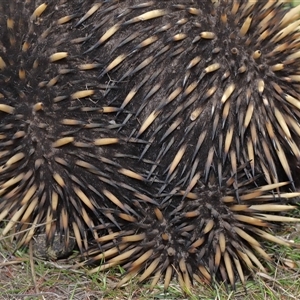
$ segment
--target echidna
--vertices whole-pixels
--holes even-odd
[[[238,278],[244,285],[246,276],[251,271],[259,270],[267,272],[262,261],[272,262],[271,256],[264,250],[263,240],[291,247],[292,242],[273,235],[268,229],[276,229],[275,222],[295,222],[300,220],[288,216],[276,215],[276,212],[283,212],[293,210],[296,206],[289,205],[290,198],[300,195],[295,193],[276,194],[275,189],[288,183],[264,185],[256,186],[255,178],[249,178],[249,173],[242,168],[238,168],[238,173],[223,181],[221,188],[216,178],[211,177],[207,185],[198,185],[193,192],[178,190],[172,195],[172,201],[166,205],[148,207],[144,209],[136,202],[136,211],[139,211],[139,216],[133,215],[128,220],[128,225],[123,225],[122,230],[99,237],[95,246],[90,248],[89,253],[90,259],[84,263],[90,265],[101,260],[101,265],[91,270],[90,273],[102,271],[117,265],[121,264],[126,271],[125,275],[118,285],[120,286],[136,275],[140,273],[139,282],[151,279],[150,289],[154,287],[159,280],[163,280],[165,290],[169,286],[171,278],[176,277],[183,291],[189,291],[193,282],[206,283],[211,283],[216,280],[229,284],[234,288]],[[237,177],[239,182],[237,188],[239,192],[238,197],[234,185]]]
[[[151,171],[163,174],[167,183],[175,179],[188,185],[194,173],[203,173],[206,180],[211,172],[215,172],[221,182],[223,170],[229,167],[235,173],[238,165],[251,161],[252,172],[263,172],[269,184],[288,179],[297,185],[298,166],[300,157],[299,142],[300,78],[299,23],[299,6],[292,9],[286,7],[287,1],[236,1],[232,0],[208,1],[106,1],[94,4],[77,24],[82,31],[82,48],[86,53],[87,62],[97,62],[94,66],[100,80],[109,80],[121,89],[108,89],[107,102],[122,109],[115,121],[121,125],[125,135],[146,140],[148,144],[140,151],[140,157],[157,162]]]
[[[113,215],[114,208],[122,209],[124,214],[131,209],[125,205],[131,194],[139,194],[132,182],[144,180],[138,173],[138,166],[133,166],[130,148],[131,144],[123,140],[119,133],[111,131],[116,126],[109,114],[117,109],[103,105],[101,93],[110,86],[100,84],[95,76],[81,70],[84,60],[79,48],[71,42],[72,36],[72,21],[81,5],[81,1],[50,1],[46,2],[23,1],[0,1],[0,8],[0,221],[8,220],[1,234],[14,233],[19,246],[27,244],[36,232],[45,235],[47,247],[60,240],[67,250],[71,236],[74,236],[81,251],[88,248],[89,237],[97,237],[94,227],[102,228],[106,235],[111,227],[122,228]]]
[[[155,274],[154,284],[163,276],[167,287],[172,276],[176,273],[181,284],[188,286],[192,280],[207,281],[214,277],[234,284],[237,275],[244,281],[243,268],[263,268],[257,257],[269,258],[255,238],[259,236],[277,243],[290,244],[259,228],[269,227],[272,221],[297,221],[297,219],[273,216],[273,211],[287,211],[295,207],[288,205],[288,199],[298,193],[277,193],[286,183],[279,180],[293,180],[297,171],[299,126],[298,121],[298,57],[297,10],[286,10],[283,1],[139,1],[89,1],[75,0],[25,1],[0,1],[0,220],[9,220],[2,233],[13,231],[21,245],[27,243],[37,231],[45,234],[49,245],[58,233],[68,246],[69,235],[74,234],[80,250],[93,257],[87,263],[105,260],[100,270],[121,264],[130,272],[121,283],[136,273],[142,273],[141,280]],[[256,180],[256,173],[265,173],[267,186]],[[249,160],[251,165],[250,172],[246,164]],[[228,173],[230,179],[223,185]],[[89,246],[94,241],[97,247]]]
[[[292,183],[286,189],[295,189],[299,184],[297,180],[299,159],[300,75],[299,18],[300,7],[290,8],[286,5],[288,1],[180,1],[106,1],[91,5],[90,9],[80,20],[76,26],[82,30],[82,48],[89,63],[97,61],[89,71],[96,72],[100,81],[109,81],[117,89],[108,89],[105,95],[109,105],[119,108],[115,120],[120,126],[119,132],[130,138],[144,139],[148,143],[139,147],[139,158],[154,162],[145,172],[149,179],[155,178],[155,199],[160,207],[148,207],[139,218],[133,218],[127,229],[97,239],[99,244],[110,241],[102,246],[98,256],[88,262],[105,259],[105,264],[94,270],[102,270],[120,263],[129,271],[125,281],[131,276],[143,272],[142,280],[155,273],[154,283],[163,276],[167,287],[172,274],[177,274],[179,281],[188,285],[191,280],[202,276],[206,280],[216,277],[234,284],[237,273],[244,282],[243,267],[263,267],[257,258],[269,259],[257,240],[258,236],[277,242],[281,241],[258,227],[269,227],[272,221],[298,221],[296,219],[273,216],[273,212],[292,208],[281,203],[281,196],[273,191],[281,187],[280,181],[287,180]],[[255,178],[255,174],[263,173],[267,184],[262,186],[253,179],[252,185],[258,184],[256,191],[239,179],[238,166],[250,162],[249,178]],[[224,178],[227,171],[236,179],[223,191]],[[229,198],[229,208],[223,203]],[[265,190],[273,190],[270,194],[265,194]],[[200,188],[200,179],[205,187]],[[227,198],[228,189],[231,196]],[[288,197],[297,196],[291,193]]]

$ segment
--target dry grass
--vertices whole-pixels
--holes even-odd
[[[17,299],[32,300],[39,299],[52,300],[56,299],[67,300],[76,299],[80,300],[113,299],[198,299],[226,300],[230,299],[243,300],[258,300],[299,299],[300,291],[300,250],[271,245],[268,252],[272,254],[277,265],[270,264],[266,266],[271,274],[256,273],[254,279],[248,280],[245,287],[238,283],[235,291],[228,290],[224,284],[212,287],[196,285],[189,295],[183,295],[179,285],[173,282],[168,291],[164,292],[162,284],[157,286],[153,291],[149,291],[147,283],[140,285],[135,278],[121,289],[113,289],[124,271],[120,267],[104,273],[89,275],[82,269],[74,268],[75,259],[61,260],[55,262],[43,261],[33,257],[31,248],[26,251],[14,251],[12,241],[1,239],[0,244],[0,299],[7,300]],[[294,231],[291,227],[288,231]]]

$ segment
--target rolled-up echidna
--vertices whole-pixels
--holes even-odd
[[[203,173],[206,180],[211,172],[215,172],[221,182],[223,170],[229,167],[235,173],[237,165],[251,161],[253,175],[257,171],[265,173],[268,184],[288,179],[297,185],[298,165],[300,156],[299,143],[299,80],[299,7],[287,9],[284,1],[210,1],[159,1],[107,1],[93,5],[77,24],[82,31],[83,46],[88,62],[98,62],[95,66],[99,79],[106,79],[122,88],[107,91],[108,103],[123,109],[116,119],[127,135],[129,130],[132,137],[142,138],[150,142],[140,152],[140,157],[150,159],[158,164],[150,172],[163,173],[166,182],[176,179],[188,184],[192,178],[191,171]]]
[[[215,280],[227,283],[234,287],[238,278],[244,285],[245,281],[245,275],[256,270],[266,271],[261,260],[272,262],[271,256],[266,252],[262,241],[264,240],[283,245],[290,246],[291,242],[271,234],[268,229],[272,228],[276,230],[275,222],[299,222],[299,219],[275,214],[297,208],[288,204],[291,197],[299,196],[299,193],[286,193],[279,195],[274,193],[274,189],[288,183],[255,186],[255,178],[249,178],[242,168],[237,173],[223,182],[221,188],[216,178],[210,178],[208,185],[198,185],[193,192],[179,190],[172,194],[172,201],[159,207],[148,206],[145,210],[135,201],[136,208],[140,215],[128,217],[128,224],[123,226],[121,230],[99,237],[95,246],[90,248],[89,259],[84,263],[91,264],[97,261],[103,261],[101,265],[91,270],[90,273],[102,271],[117,265],[121,264],[126,271],[123,279],[119,282],[119,286],[125,283],[137,274],[140,274],[139,281],[151,279],[151,289],[155,286],[159,280],[164,280],[164,289],[168,289],[171,278],[176,277],[183,290],[189,291],[193,282],[210,283]],[[237,177],[239,182],[237,196],[234,184]]]
[[[257,240],[257,236],[277,243],[290,244],[266,232],[272,221],[286,222],[298,219],[276,216],[274,212],[294,209],[287,200],[298,193],[279,193],[280,187],[289,185],[278,181],[295,179],[299,154],[298,49],[297,10],[286,10],[283,1],[166,1],[81,1],[52,0],[48,1],[0,1],[0,220],[9,220],[2,234],[14,231],[20,245],[28,243],[36,232],[45,234],[49,245],[57,234],[68,244],[69,234],[74,235],[80,249],[92,257],[87,262],[104,261],[101,270],[120,264],[129,272],[122,282],[140,272],[142,281],[154,274],[153,284],[163,277],[166,288],[175,273],[182,287],[194,281],[209,281],[213,278],[234,284],[238,276],[244,282],[244,268],[263,268],[258,258],[270,259]],[[267,185],[256,179],[256,173],[265,173]]]
[[[300,6],[293,9],[286,7],[286,1],[108,1],[92,5],[90,9],[80,20],[77,25],[83,32],[81,45],[89,62],[98,61],[91,72],[96,72],[100,80],[108,81],[117,88],[107,90],[105,96],[109,104],[120,108],[115,120],[121,126],[119,132],[130,138],[141,138],[149,143],[139,146],[139,157],[155,163],[145,172],[149,178],[156,178],[155,199],[161,206],[145,210],[141,218],[133,218],[127,229],[97,239],[102,246],[99,255],[88,262],[105,259],[106,263],[94,271],[99,271],[121,263],[129,273],[122,282],[140,272],[142,281],[154,274],[154,284],[163,276],[166,288],[171,277],[175,274],[181,283],[189,285],[192,280],[217,278],[234,284],[237,277],[244,281],[243,268],[262,268],[259,258],[270,259],[256,239],[260,236],[278,243],[282,242],[263,230],[270,226],[272,221],[298,221],[296,219],[273,216],[273,212],[288,209],[280,200],[280,195],[265,194],[266,190],[280,189],[280,180],[288,180],[292,183],[286,189],[297,187],[299,154],[300,67],[298,20]],[[254,188],[240,180],[238,166],[250,162],[249,179],[262,172],[268,185]],[[228,187],[231,196],[222,190],[226,172],[237,178]],[[200,180],[205,184],[201,189]]]
[[[129,142],[122,141],[121,135],[111,131],[116,126],[109,115],[116,108],[105,106],[101,100],[101,93],[110,86],[99,84],[97,77],[83,72],[84,57],[76,45],[72,44],[72,21],[82,1],[75,1],[71,5],[65,1],[50,1],[46,4],[39,1],[21,1],[0,1],[0,200],[0,221],[8,220],[2,232],[3,236],[12,231],[17,238],[19,245],[27,244],[36,232],[45,234],[48,245],[51,245],[55,237],[68,247],[70,235],[74,235],[81,251],[87,249],[89,236],[96,237],[94,227],[102,228],[107,234],[112,226],[120,227],[112,213],[115,208],[121,208],[125,214],[128,209],[126,205],[130,193],[138,193],[131,181],[143,179],[137,172],[138,165],[134,168],[130,157],[121,158],[132,153]]]

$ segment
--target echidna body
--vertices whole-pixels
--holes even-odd
[[[295,180],[299,155],[299,95],[298,78],[299,66],[297,20],[298,9],[288,11],[284,6],[285,1],[186,1],[63,1],[19,1],[0,2],[0,220],[10,220],[2,233],[15,232],[20,244],[26,244],[38,230],[46,235],[49,244],[58,233],[68,245],[68,236],[74,234],[79,248],[92,257],[86,263],[102,261],[99,271],[121,264],[128,272],[121,284],[137,273],[141,274],[141,281],[153,275],[152,285],[163,278],[166,288],[175,273],[181,285],[189,287],[192,281],[209,282],[214,278],[234,284],[238,277],[244,282],[244,269],[264,269],[258,258],[269,259],[257,237],[287,245],[291,244],[266,232],[273,222],[299,221],[295,218],[276,217],[276,212],[294,209],[288,201],[298,193],[279,193],[280,188],[289,184],[279,180]],[[267,185],[255,179],[257,173],[265,173]]]
[[[140,151],[140,157],[156,162],[148,175],[158,173],[168,183],[176,178],[177,182],[182,181],[187,187],[196,173],[203,173],[206,181],[211,171],[215,173],[221,182],[223,169],[229,168],[235,173],[238,165],[251,161],[252,172],[263,172],[269,184],[287,179],[297,185],[298,163],[300,157],[299,142],[299,77],[299,7],[287,10],[285,1],[231,1],[174,1],[109,1],[94,5],[78,24],[86,38],[82,44],[88,62],[99,62],[95,68],[100,80],[106,80],[121,88],[107,90],[107,102],[123,110],[117,114],[116,122],[122,126],[121,133],[146,140],[148,144]]]
[[[142,213],[142,217],[132,219],[128,229],[96,239],[104,251],[87,262],[106,261],[94,271],[103,270],[121,263],[128,272],[121,284],[139,272],[142,281],[154,274],[153,286],[160,278],[164,278],[166,288],[172,275],[176,276],[182,285],[189,286],[192,281],[208,281],[215,278],[234,284],[238,277],[244,282],[244,269],[264,269],[259,259],[270,260],[258,240],[262,238],[278,243],[283,242],[267,232],[273,221],[285,222],[298,220],[292,218],[276,217],[276,212],[292,209],[288,204],[288,198],[299,194],[276,194],[281,187],[280,180],[287,180],[293,183],[285,189],[298,187],[299,137],[299,91],[299,7],[288,9],[285,1],[176,1],[120,1],[109,1],[93,6],[78,24],[86,37],[82,46],[88,61],[100,63],[90,72],[96,71],[100,80],[108,81],[117,88],[107,90],[106,97],[109,104],[120,108],[115,119],[120,126],[119,132],[130,138],[144,139],[148,144],[140,144],[138,157],[154,163],[145,172],[150,180],[154,176],[157,207],[150,207]],[[250,161],[250,172],[245,172],[256,189],[238,176],[238,167]],[[258,173],[264,173],[267,186],[262,186],[253,179]],[[233,175],[232,181],[224,192],[224,180],[226,172]]]
[[[27,244],[35,233],[45,233],[49,246],[57,235],[68,247],[70,234],[75,237],[80,250],[87,249],[89,236],[97,237],[94,227],[101,228],[108,234],[110,227],[121,228],[113,215],[114,208],[122,208],[125,214],[128,209],[125,202],[136,192],[133,182],[143,180],[131,162],[132,157],[125,157],[133,153],[130,143],[124,142],[118,133],[112,131],[115,125],[109,113],[114,112],[116,108],[105,106],[101,100],[101,93],[108,87],[99,83],[96,77],[87,73],[83,76],[80,65],[85,61],[79,49],[70,42],[72,35],[72,21],[81,1],[75,2],[71,5],[64,1],[50,1],[46,4],[39,1],[1,1],[0,6],[0,187],[0,221],[8,220],[3,230],[3,235],[14,232],[20,246]]]
[[[91,270],[90,273],[102,271],[117,265],[121,264],[126,271],[124,278],[118,283],[119,287],[138,274],[140,282],[151,279],[151,289],[160,281],[164,281],[164,288],[167,289],[172,278],[176,278],[184,291],[190,291],[192,284],[196,282],[203,283],[210,283],[214,281],[220,281],[235,287],[237,279],[245,283],[246,274],[259,270],[266,272],[263,261],[271,262],[272,258],[265,250],[263,240],[287,246],[293,245],[290,241],[274,236],[268,229],[276,229],[276,222],[295,222],[300,220],[290,217],[275,214],[288,211],[297,208],[288,204],[295,193],[276,194],[275,189],[288,183],[268,185],[261,185],[257,187],[254,179],[249,179],[246,172],[241,167],[236,174],[224,181],[220,187],[216,178],[210,178],[208,185],[198,186],[194,191],[186,194],[186,191],[179,190],[172,195],[172,200],[167,206],[142,208],[136,204],[139,216],[133,216],[121,231],[112,232],[108,235],[99,237],[95,246],[90,248],[89,259],[84,263],[91,264],[101,260],[101,265]],[[238,186],[239,196],[237,197],[235,185],[237,177],[240,182]]]

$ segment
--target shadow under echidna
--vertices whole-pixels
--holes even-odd
[[[120,265],[127,271],[119,286],[138,274],[141,281],[150,279],[152,288],[161,279],[167,289],[171,279],[175,276],[184,290],[194,282],[224,281],[234,287],[239,278],[244,284],[247,271],[265,270],[263,262],[272,258],[264,249],[263,240],[289,246],[293,243],[271,233],[281,224],[300,220],[281,214],[296,208],[298,182],[300,94],[299,8],[286,8],[284,1],[98,1],[16,1],[0,1],[0,219],[3,225],[2,235],[13,234],[20,246],[28,244],[34,237],[45,236],[44,247],[54,247],[59,239],[67,250],[73,236],[82,254],[89,257],[80,265],[101,264],[90,273]]]

